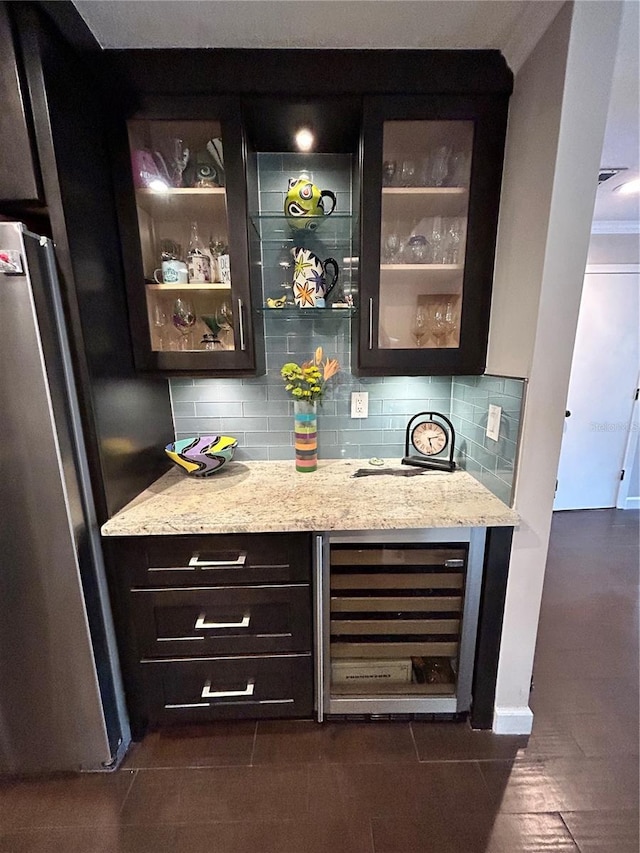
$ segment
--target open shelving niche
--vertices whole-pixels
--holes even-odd
[[[297,228],[291,226],[284,214],[272,213],[254,213],[249,217],[255,240],[263,247],[273,249],[280,246],[280,258],[285,260],[293,247],[302,247],[310,250],[324,261],[331,257],[337,261],[340,272],[338,288],[342,287],[346,277],[348,285],[347,291],[355,298],[352,287],[360,258],[352,256],[354,217],[350,214],[335,214],[325,217],[320,217],[317,229]],[[264,277],[263,280],[262,303],[255,312],[268,319],[286,320],[292,322],[303,321],[352,318],[358,307],[332,307],[333,292],[325,308],[299,308],[293,304],[293,293],[281,282],[282,292],[271,295],[264,292]],[[277,298],[286,294],[287,304],[281,308],[270,308],[266,303],[266,297]],[[292,274],[292,266],[287,271],[287,283],[290,287]],[[264,263],[262,252],[260,263]]]

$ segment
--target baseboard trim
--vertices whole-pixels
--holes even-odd
[[[496,734],[513,735],[528,735],[531,733],[533,724],[533,712],[526,706],[520,707],[495,707],[493,723],[493,731]]]

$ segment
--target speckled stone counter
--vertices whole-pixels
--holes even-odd
[[[137,536],[167,534],[198,534],[312,531],[514,526],[518,524],[518,515],[467,473],[430,471],[411,477],[375,476],[353,479],[352,474],[360,468],[374,469],[364,460],[322,460],[314,473],[296,473],[293,462],[234,462],[218,474],[204,479],[192,478],[175,468],[168,472],[107,522],[101,530],[104,536]],[[400,468],[399,460],[386,460],[385,467]]]

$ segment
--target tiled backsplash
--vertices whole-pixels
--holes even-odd
[[[176,438],[222,433],[238,437],[237,460],[293,460],[293,406],[279,372],[286,361],[306,361],[320,345],[327,356],[338,359],[342,369],[329,383],[326,398],[318,410],[318,450],[320,458],[401,457],[404,453],[405,430],[409,417],[423,410],[435,410],[451,417],[457,433],[457,461],[503,500],[510,503],[524,382],[496,377],[400,377],[356,378],[350,371],[350,319],[336,315],[329,310],[303,312],[304,316],[286,317],[274,310],[255,317],[255,322],[265,323],[266,376],[243,379],[170,379]],[[288,177],[298,175],[302,169],[322,189],[332,189],[338,196],[338,212],[351,212],[350,155],[329,155],[259,154],[260,212],[282,212]],[[278,297],[284,293],[279,260],[288,256],[288,244],[267,241],[262,244],[264,295]],[[350,247],[331,242],[331,231],[324,222],[312,239],[318,241],[313,250],[325,257],[329,254],[353,254]],[[501,439],[496,443],[484,435],[489,402],[502,407]],[[367,419],[350,418],[350,400],[352,391],[369,392],[369,415]],[[351,283],[343,273],[348,292]]]
[[[522,407],[525,384],[523,380],[486,375],[470,377],[455,376],[451,380],[451,419],[457,434],[457,461],[495,494],[507,503],[511,503]],[[493,440],[486,435],[488,408],[491,403],[502,409],[498,441]]]

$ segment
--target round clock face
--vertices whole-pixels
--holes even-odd
[[[437,454],[444,450],[448,442],[448,436],[443,427],[438,423],[431,421],[426,421],[416,426],[411,435],[411,441],[415,448],[421,453],[429,456]]]

